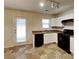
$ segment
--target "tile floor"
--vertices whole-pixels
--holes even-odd
[[[11,51],[13,50],[8,50],[3,54],[5,54],[4,57],[6,59],[73,59],[73,56],[67,53],[61,49],[55,44],[48,44],[50,45],[45,45],[41,47],[37,48],[33,48],[30,46],[29,45],[30,48],[28,50],[27,46],[20,48],[15,52]]]

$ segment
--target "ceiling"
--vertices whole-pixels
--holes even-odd
[[[59,2],[59,8],[41,8],[39,5],[39,4],[41,0],[4,0],[4,7],[7,8],[20,10],[29,11],[37,12],[51,14],[57,14],[63,12],[72,8],[74,8],[74,0],[55,0],[53,1]],[[47,10],[48,9],[48,11],[44,11]]]

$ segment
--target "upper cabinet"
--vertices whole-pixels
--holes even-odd
[[[52,18],[51,21],[51,27],[54,28],[62,28],[63,26],[64,25],[60,22],[62,21],[57,19],[59,18]]]
[[[69,19],[64,19],[62,20],[58,18],[52,18],[51,21],[51,28],[60,29],[74,29],[74,19],[73,18]]]
[[[74,19],[74,13],[73,9],[71,10],[69,10],[60,14],[59,14],[57,18],[52,18],[51,21],[51,28],[55,28],[58,29],[56,28],[66,29],[73,29],[74,27],[74,21],[73,23]],[[63,28],[63,27],[64,27],[65,28]]]

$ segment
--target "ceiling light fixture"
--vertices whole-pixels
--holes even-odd
[[[51,6],[51,8],[54,8],[54,5],[52,1]]]
[[[44,5],[43,1],[42,3],[41,1],[40,6],[43,7]]]
[[[43,3],[42,1],[40,4],[41,7],[44,7],[44,3],[45,3],[45,7],[48,6],[50,6],[47,8],[59,8],[59,3],[53,0],[41,0],[45,2]]]
[[[52,8],[58,8],[59,7],[59,3],[53,0],[46,0],[49,1],[51,3],[50,6]]]

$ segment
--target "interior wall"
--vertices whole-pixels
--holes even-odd
[[[62,20],[74,18],[74,9],[70,9],[64,12],[59,14],[58,17],[58,18]]]
[[[69,9],[71,10],[68,10],[58,15],[58,16],[56,20],[57,25],[63,26],[64,25],[60,22],[63,20],[72,19],[74,19],[74,9]],[[71,26],[71,22],[70,24],[68,23],[69,26],[64,26],[64,29],[74,29],[74,24],[73,22]]]
[[[33,39],[32,35],[32,31],[35,30],[42,30],[42,25],[41,27],[42,23],[41,21],[43,21],[41,20],[46,18],[50,19],[53,17],[51,15],[47,15],[45,14],[32,12],[26,11],[27,12],[23,11],[15,10],[9,9],[5,9],[4,14],[5,12],[4,16],[5,15],[4,17],[5,19],[4,23],[5,22],[4,26],[5,24],[5,40],[4,41],[5,45],[4,43],[5,48],[12,47],[18,45],[19,43],[16,43],[16,31],[15,33],[16,27],[16,18],[18,17],[25,18],[27,21],[27,42],[20,43],[21,44],[32,44]]]

